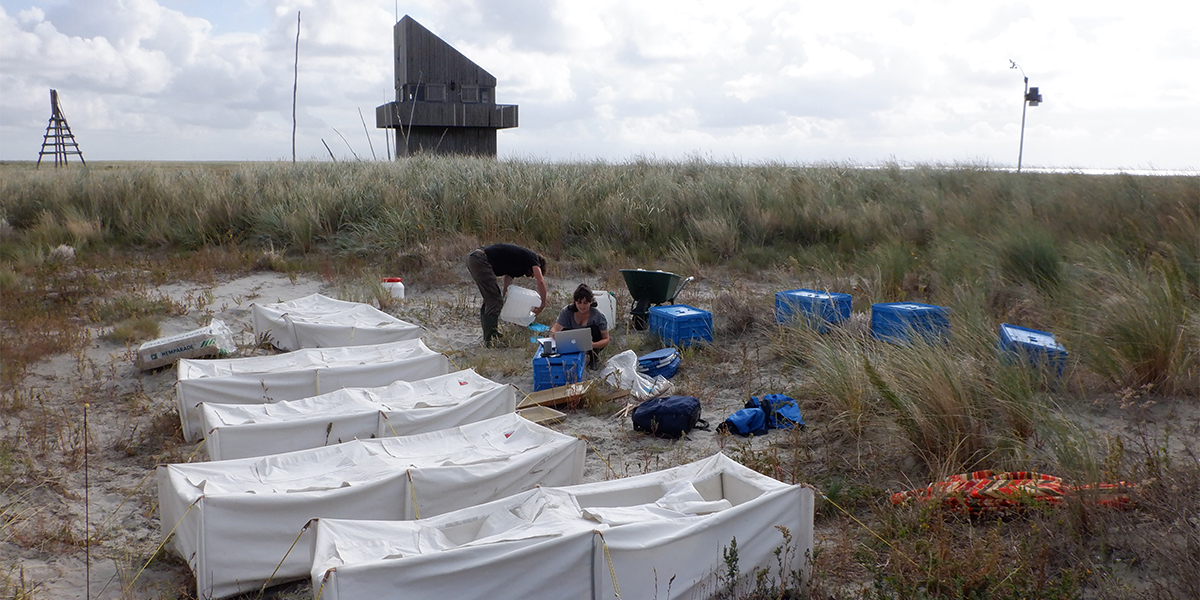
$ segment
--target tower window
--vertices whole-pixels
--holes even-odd
[[[425,100],[431,102],[446,102],[446,86],[443,84],[428,84],[424,86],[425,90]]]

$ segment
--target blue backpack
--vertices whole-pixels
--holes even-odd
[[[763,409],[755,407],[740,409],[732,414],[720,425],[719,429],[743,436],[761,436],[768,433],[767,418]]]
[[[721,424],[717,429],[744,436],[759,436],[767,434],[771,429],[790,429],[794,427],[804,428],[804,422],[794,399],[781,394],[767,394],[761,398],[752,396],[743,409],[736,411]]]
[[[767,394],[760,398],[752,396],[746,404],[747,408],[761,408],[766,416],[767,429],[790,429],[797,426],[803,429],[805,424],[797,404],[793,398],[782,394]]]

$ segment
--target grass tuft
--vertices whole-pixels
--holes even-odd
[[[160,332],[159,324],[156,318],[148,316],[143,316],[125,320],[115,325],[112,329],[101,336],[103,339],[120,344],[131,344],[157,338]]]
[[[1001,241],[1000,250],[1001,268],[1007,276],[1015,281],[1030,283],[1047,292],[1052,292],[1058,287],[1063,275],[1062,259],[1053,238],[1048,232],[1037,230],[1024,230]]]
[[[1093,276],[1081,300],[1079,311],[1082,331],[1080,336],[1086,361],[1093,370],[1117,384],[1128,387],[1152,386],[1157,392],[1195,394],[1200,390],[1200,314],[1194,294],[1189,292],[1186,278],[1180,264],[1164,257],[1157,257],[1143,268],[1109,255],[1110,261],[1092,271]]]

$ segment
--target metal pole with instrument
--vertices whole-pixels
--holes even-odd
[[[1038,106],[1043,100],[1038,87],[1029,88],[1028,83],[1028,78],[1024,73],[1022,68],[1016,63],[1010,59],[1010,69],[1014,68],[1021,70],[1024,81],[1023,103],[1019,153],[1017,171],[1020,174],[1023,157],[1023,143],[1026,115],[1027,106]]]

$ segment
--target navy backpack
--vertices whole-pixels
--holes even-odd
[[[700,418],[701,409],[699,400],[693,396],[669,396],[652,398],[643,402],[636,407],[632,415],[633,426],[634,430],[649,433],[658,437],[677,439],[694,429],[706,430],[709,424]]]

